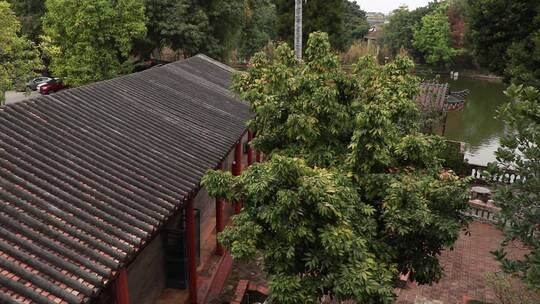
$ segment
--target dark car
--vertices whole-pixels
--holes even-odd
[[[57,78],[54,78],[45,83],[38,86],[38,89],[41,94],[45,95],[59,91],[66,88],[61,79]]]
[[[52,78],[43,76],[39,76],[41,77],[36,77],[29,80],[26,85],[27,87],[28,88],[33,91],[37,90],[37,87],[38,85],[49,81],[53,79]]]

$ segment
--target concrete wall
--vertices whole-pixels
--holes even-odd
[[[130,302],[132,304],[153,304],[165,287],[165,269],[163,243],[162,235],[160,234],[153,239],[128,267],[128,283]]]
[[[128,267],[128,279],[130,302],[132,304],[153,304],[164,289],[166,280],[165,265],[165,258],[163,238],[163,234],[158,234],[135,259]],[[205,189],[203,188],[194,196],[194,207],[200,210],[201,214],[201,232],[206,224],[215,216],[215,199],[210,197]],[[225,159],[225,170],[231,171],[234,158],[234,147]],[[180,219],[177,214],[167,225],[169,227],[177,226]],[[232,213],[232,207],[226,206],[225,216],[227,220]],[[247,133],[242,139],[243,144],[247,142]]]

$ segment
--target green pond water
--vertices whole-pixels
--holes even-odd
[[[445,136],[449,139],[466,142],[466,157],[471,164],[485,165],[489,162],[495,161],[495,157],[494,153],[499,146],[499,140],[505,131],[504,124],[495,117],[497,108],[503,103],[508,102],[508,98],[503,93],[507,86],[503,83],[476,79],[462,78],[456,81],[448,80],[451,91],[457,91],[465,89],[469,89],[471,93],[464,108],[460,110],[449,111],[446,126]]]

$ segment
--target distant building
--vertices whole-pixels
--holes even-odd
[[[387,17],[384,13],[376,12],[367,12],[366,15],[367,20],[370,25],[373,26],[385,23]]]

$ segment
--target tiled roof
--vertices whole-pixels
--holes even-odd
[[[207,169],[216,167],[246,130],[246,121],[251,118],[248,105],[238,101],[229,90],[232,70],[200,54],[189,59],[110,80],[68,90],[0,108],[0,238],[0,303],[86,303],[114,278],[118,269],[130,261],[193,192],[197,190],[201,178]]]
[[[418,96],[416,98],[417,102],[423,110],[434,110],[442,114],[445,110],[446,102],[447,97],[449,93],[448,83],[439,84],[437,83],[421,83]]]

